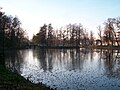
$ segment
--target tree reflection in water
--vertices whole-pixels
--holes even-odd
[[[16,73],[17,73],[21,74],[20,67],[23,62],[25,54],[26,54],[25,51],[18,51],[15,50],[11,51],[7,51],[5,55],[5,59],[6,57],[5,62],[6,67],[10,69],[12,71]]]
[[[106,75],[110,77],[119,77],[120,79],[120,50],[107,50],[103,51],[103,56],[104,66],[106,71]]]
[[[66,49],[41,49],[39,50],[33,50],[33,57],[37,57],[40,63],[41,68],[45,71],[43,72],[49,71],[51,72],[54,66],[55,68],[57,65],[58,69],[60,66],[60,68],[62,67],[68,70],[73,70],[82,68],[83,63],[86,58],[87,61],[88,57],[89,51],[85,49],[80,49],[82,50],[78,49],[68,49],[70,50]]]

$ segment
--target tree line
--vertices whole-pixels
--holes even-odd
[[[25,30],[23,30],[22,26],[21,28],[21,23],[18,17],[14,17],[10,15],[6,15],[5,13],[1,11],[2,8],[0,8],[0,45],[0,49],[7,49],[11,48],[12,49],[24,47],[28,44],[28,37],[27,39]]]
[[[40,29],[38,33],[35,35],[34,35],[32,40],[34,44],[44,45],[49,46],[73,46],[86,45],[93,44],[94,36],[93,38],[93,33],[91,30],[91,35],[89,38],[87,30],[83,28],[83,27],[80,23],[79,25],[77,24],[71,24],[64,26],[66,27],[62,27],[58,30],[55,30],[52,26],[51,24],[46,25],[45,23]]]
[[[35,35],[33,36],[32,41],[35,45],[48,46],[92,46],[96,45],[103,46],[120,46],[120,18],[108,18],[104,23],[102,26],[99,26],[97,27],[98,31],[98,36],[96,39],[93,30],[89,32],[87,31],[89,30],[85,29],[81,23],[79,24],[69,24],[65,26],[60,28],[61,29],[54,29],[52,26],[52,24],[48,24],[48,25],[45,24],[41,27],[40,28],[39,32]],[[29,43],[29,41],[27,37],[26,38],[26,33],[21,26],[21,23],[18,17],[14,17],[10,15],[9,16],[5,14],[5,13],[0,10],[0,49],[5,48],[17,48],[26,47]]]
[[[103,26],[99,26],[97,27],[98,31],[98,36],[96,39],[94,34],[93,31],[87,32],[89,31],[85,29],[82,25],[83,24],[71,24],[64,26],[66,27],[60,27],[62,28],[58,29],[57,30],[52,27],[52,24],[48,24],[48,25],[45,24],[41,27],[40,28],[39,32],[35,35],[34,35],[32,40],[34,44],[44,46],[96,46],[94,45],[101,46],[119,46],[120,44],[120,18],[109,18],[104,22]]]

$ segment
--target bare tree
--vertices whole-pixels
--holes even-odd
[[[92,30],[90,33],[90,44],[91,46],[94,45],[94,34]]]
[[[99,26],[97,27],[98,31],[98,35],[100,40],[97,41],[99,41],[101,46],[102,46],[102,30],[101,26]]]

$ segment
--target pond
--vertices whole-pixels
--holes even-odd
[[[52,88],[59,90],[108,90],[120,90],[120,51],[118,50],[113,50],[85,49],[79,48],[81,49],[42,49],[36,48],[38,49],[30,49],[14,51],[7,51],[6,53],[6,57],[5,61],[6,67],[19,74],[25,78],[30,80],[31,82],[35,83],[39,83],[41,82]]]

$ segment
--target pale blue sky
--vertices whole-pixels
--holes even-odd
[[[3,10],[1,10],[6,12],[6,14],[15,16],[16,15],[21,20],[22,24],[22,26],[27,32],[30,37],[31,38],[33,34],[37,33],[39,31],[39,27],[43,25],[45,23],[47,24],[52,23],[52,26],[56,28],[58,28],[67,24],[72,23],[80,23],[86,28],[95,32],[97,32],[96,26],[97,28],[97,26],[102,24],[107,18],[111,18],[118,17],[120,16],[120,0],[0,0],[0,6],[3,7]]]

